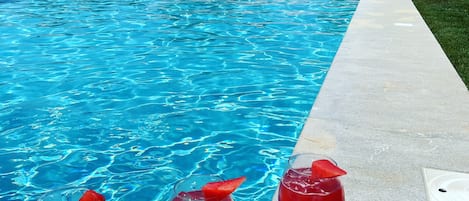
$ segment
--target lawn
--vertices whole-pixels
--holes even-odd
[[[469,0],[413,0],[415,5],[437,39],[458,73],[466,85],[469,90]]]

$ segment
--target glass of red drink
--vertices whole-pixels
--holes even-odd
[[[288,167],[282,178],[281,183],[279,186],[279,201],[344,201],[345,199],[343,187],[338,177],[326,178],[316,178],[311,174],[314,174],[311,167],[313,162],[319,160],[328,160],[335,165],[337,165],[335,161],[325,156],[307,153],[297,154],[290,157],[288,163]]]
[[[174,189],[174,197],[171,201],[211,201],[211,198],[205,198],[203,193],[201,189],[206,184],[210,182],[214,182],[223,181],[221,177],[214,175],[192,175],[188,177],[180,180],[175,184]],[[220,201],[233,201],[231,195]]]

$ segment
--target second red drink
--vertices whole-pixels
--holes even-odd
[[[323,156],[312,154],[300,154],[290,157],[289,166],[282,179],[279,188],[279,201],[344,201],[345,199],[343,187],[338,177],[339,176],[345,174],[345,171],[338,168],[333,160]],[[316,175],[322,175],[319,177]]]

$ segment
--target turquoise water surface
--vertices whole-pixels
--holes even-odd
[[[250,0],[228,0],[224,1],[198,0],[99,0],[0,0],[0,161],[0,200],[35,200],[44,193],[54,189],[76,186],[83,186],[102,192],[108,199],[125,201],[168,200],[175,181],[192,174],[221,174],[225,179],[245,175],[248,179],[235,194],[236,200],[270,200],[274,193],[285,165],[344,34],[359,0]]]

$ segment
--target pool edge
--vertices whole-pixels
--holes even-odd
[[[382,0],[361,0],[351,22],[296,145],[295,152],[315,152],[329,155],[338,161],[339,165],[350,172],[343,179],[347,201],[386,200],[425,200],[425,186],[421,172],[426,167],[464,171],[469,164],[464,155],[469,149],[465,144],[469,144],[469,123],[463,120],[469,118],[469,102],[469,93],[441,48],[413,4],[411,0],[386,1]]]

